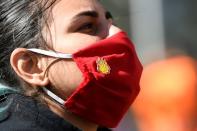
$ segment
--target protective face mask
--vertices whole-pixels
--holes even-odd
[[[142,66],[136,54],[134,47],[132,43],[124,32],[120,32],[110,37],[97,42],[72,54],[67,54],[59,53],[37,49],[27,49],[30,51],[44,55],[63,59],[72,58],[76,63],[83,74],[84,80],[69,97],[65,100],[63,100],[45,88],[44,89],[48,95],[60,103],[63,104],[66,109],[74,113],[79,116],[95,123],[101,126],[110,127],[116,127],[119,122],[131,105],[138,94],[140,90],[139,83],[142,71]]]

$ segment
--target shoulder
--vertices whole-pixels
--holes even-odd
[[[27,131],[25,130],[32,131],[61,131],[65,130],[72,131],[80,131],[78,128],[74,127],[74,126],[58,116],[51,111],[44,105],[29,97],[19,94],[14,94],[7,96],[7,99],[3,102],[0,103],[0,106],[3,106],[8,105],[7,110],[3,112],[6,117],[4,117],[4,119],[0,121],[0,127],[1,131],[14,131],[12,130],[19,131]]]

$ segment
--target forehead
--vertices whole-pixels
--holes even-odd
[[[77,14],[82,11],[93,10],[98,10],[102,9],[102,7],[98,1],[99,0],[61,0],[53,7],[52,11],[53,15],[53,17],[64,16],[66,15],[67,18],[69,18]]]
[[[56,30],[56,33],[59,29],[59,31],[63,31],[67,29],[67,28],[71,23],[73,18],[78,14],[85,11],[94,11],[98,12],[99,15],[101,11],[102,13],[104,10],[102,6],[99,2],[98,0],[58,0],[56,4],[53,6],[52,11],[52,19],[53,19],[50,28],[51,26],[51,31]]]

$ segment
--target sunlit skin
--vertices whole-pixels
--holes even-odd
[[[47,25],[42,29],[42,34],[47,43],[48,50],[52,50],[56,52],[67,53],[73,54],[74,53],[81,49],[89,46],[100,40],[107,38],[121,31],[119,28],[112,25],[112,19],[107,17],[107,12],[99,2],[98,0],[57,0],[53,7],[49,12],[51,17]],[[10,60],[11,65],[18,76],[29,85],[33,88],[40,88],[44,86],[50,87],[50,90],[60,97],[65,100],[72,94],[83,80],[83,76],[80,70],[72,59],[68,60],[61,60],[57,61],[52,64],[51,63],[57,59],[29,52],[26,48],[16,48],[12,53]],[[58,115],[66,120],[70,122],[74,125],[85,131],[95,131],[99,125],[83,119],[71,113],[55,102],[51,100],[47,97],[44,97],[45,100],[51,110]]]
[[[52,41],[48,42],[50,47],[57,52],[68,53],[73,53],[98,41],[106,38],[113,34],[114,34],[121,30],[111,25],[111,20],[106,19],[106,10],[102,6],[97,0],[80,0],[76,2],[75,0],[60,0],[54,7],[52,11],[53,19],[52,24],[51,22],[50,29],[51,34],[50,36],[47,29],[43,31],[46,37],[46,40],[50,40],[49,37],[52,37]],[[82,74],[75,62],[66,60],[64,61],[60,61],[52,65],[48,72],[49,81],[52,83],[54,92],[63,99],[66,99],[75,89],[82,82],[83,78]],[[49,107],[56,113],[67,120],[68,120],[84,130],[96,130],[97,126],[96,124],[89,122],[78,117],[65,111],[65,110],[58,106],[54,103],[49,102]],[[53,58],[47,58],[48,64],[55,59]]]
[[[44,32],[47,40],[50,40],[49,37],[52,36],[52,42],[49,41],[49,46],[54,50],[58,52],[67,53],[73,53],[77,51],[82,48],[86,47],[104,38],[108,37],[111,24],[110,20],[106,19],[106,10],[102,6],[97,0],[81,0],[77,1],[71,0],[60,0],[54,7],[52,11],[53,19],[52,23],[50,27],[51,35],[45,31]],[[54,87],[57,87],[59,90],[55,92],[59,95],[64,99],[71,93],[73,89],[74,89],[82,82],[83,78],[81,73],[76,65],[73,61],[60,61],[53,65],[53,68],[50,68],[49,73],[50,82],[53,83]]]

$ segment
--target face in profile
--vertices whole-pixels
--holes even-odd
[[[47,29],[43,31],[46,40],[52,40],[48,42],[48,46],[52,49],[57,52],[65,53],[69,53],[71,54],[98,41],[106,38],[109,34],[109,30],[111,26],[111,20],[106,17],[107,12],[100,3],[96,0],[80,0],[76,2],[75,0],[61,0],[56,3],[52,10],[52,21],[49,26],[50,32]],[[48,72],[50,81],[57,90],[57,94],[63,98],[67,97],[67,95],[71,94],[74,89],[83,81],[83,77],[81,72],[77,66],[73,61],[63,60],[52,65]]]
[[[109,14],[97,0],[81,0],[77,1],[71,0],[60,0],[55,3],[49,11],[50,14],[46,15],[51,17],[44,27],[43,26],[42,35],[47,45],[46,48],[42,47],[19,48],[15,49],[12,53],[11,59],[11,63],[16,73],[25,81],[33,87],[43,89],[42,95],[48,95],[49,97],[44,98],[52,111],[69,120],[76,124],[74,115],[68,116],[63,107],[70,112],[85,119],[100,125],[108,127],[115,127],[133,102],[139,92],[139,82],[142,70],[142,66],[138,58],[133,44],[128,37],[127,34],[117,27],[113,25]],[[49,98],[54,99],[57,103],[48,99]],[[78,120],[82,122],[83,120]]]

